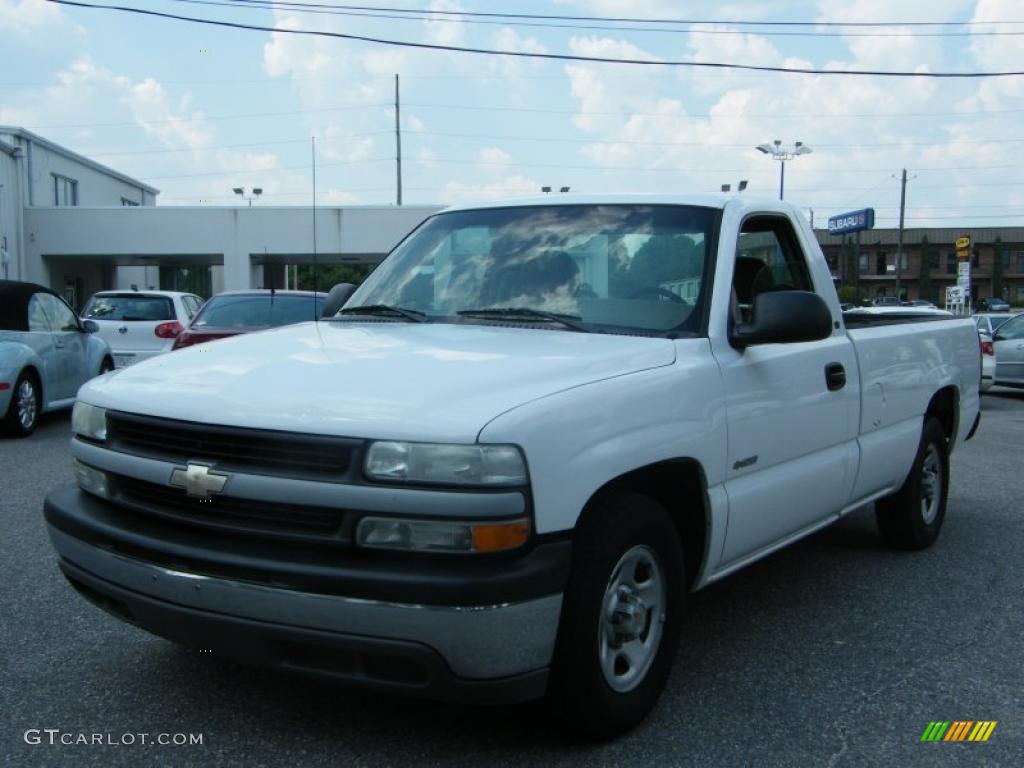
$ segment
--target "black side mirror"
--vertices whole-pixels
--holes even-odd
[[[85,332],[90,334],[98,332],[100,330],[99,325],[95,321],[90,319],[82,320],[82,327]]]
[[[346,283],[340,283],[332,287],[327,296],[322,308],[321,317],[326,318],[333,317],[344,305],[357,288],[354,284]]]
[[[754,300],[751,323],[737,325],[733,330],[730,340],[732,345],[738,349],[757,344],[778,343],[791,343],[821,340],[831,335],[833,322],[829,308],[825,301],[813,292],[790,290],[765,292],[757,295]]]

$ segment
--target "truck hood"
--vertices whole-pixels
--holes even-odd
[[[330,321],[295,325],[203,344],[156,357],[89,382],[78,394],[84,401],[111,409],[205,423],[369,438],[473,442],[484,425],[497,415],[529,401],[590,382],[674,363],[676,346],[668,339],[468,324],[367,323]],[[602,418],[599,402],[594,404],[594,418]]]

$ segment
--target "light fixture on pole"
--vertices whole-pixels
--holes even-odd
[[[252,207],[252,200],[261,196],[263,192],[263,189],[259,187],[252,188],[251,192],[252,194],[247,196],[245,192],[245,187],[236,187],[232,189],[234,193],[248,200],[249,207]]]
[[[785,161],[791,160],[800,155],[810,154],[812,152],[811,148],[799,141],[795,142],[794,147],[790,149],[782,147],[781,140],[777,139],[771,144],[766,143],[757,146],[756,149],[762,153],[770,155],[776,160],[780,162],[780,175],[779,198],[780,200],[784,198],[784,183]]]
[[[737,186],[737,192],[742,192],[746,189],[748,185],[748,181],[744,179],[745,180],[740,180]],[[721,191],[724,193],[729,193],[731,189],[731,184],[721,184]]]

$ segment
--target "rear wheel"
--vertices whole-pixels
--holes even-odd
[[[653,708],[666,683],[678,641],[682,610],[684,580],[683,557],[678,534],[667,512],[653,499],[633,493],[616,493],[595,504],[579,523],[574,542],[574,563],[565,597],[548,697],[558,716],[580,735],[599,740],[610,739],[639,724]]]
[[[29,436],[37,425],[41,404],[40,390],[35,376],[30,371],[24,371],[19,375],[12,393],[8,409],[3,421],[4,430],[8,433],[20,437]]]
[[[926,418],[919,447],[910,473],[900,491],[876,502],[876,518],[883,537],[891,547],[912,550],[925,549],[937,539],[945,517],[948,490],[949,470],[948,449],[945,431],[937,418]]]

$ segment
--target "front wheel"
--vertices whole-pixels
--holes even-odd
[[[7,411],[3,420],[3,425],[8,433],[20,437],[28,436],[33,432],[37,424],[41,405],[40,391],[35,377],[27,371],[20,374],[16,382]]]
[[[925,423],[915,461],[903,486],[896,493],[876,502],[876,518],[883,537],[889,546],[900,549],[917,550],[927,548],[937,539],[944,520],[947,502],[949,475],[948,445],[942,424],[936,418],[928,418]]]
[[[666,510],[652,499],[633,493],[616,493],[589,508],[578,526],[573,547],[573,566],[565,596],[548,698],[558,715],[574,731],[591,739],[608,740],[639,724],[655,705],[666,683],[678,642],[684,590],[683,554],[677,532]]]

